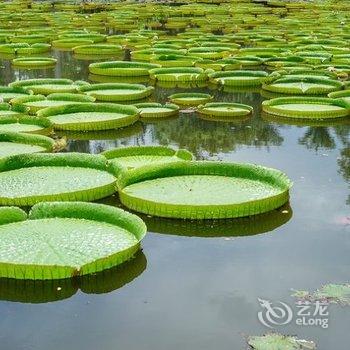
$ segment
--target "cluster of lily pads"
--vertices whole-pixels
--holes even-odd
[[[347,119],[350,115],[350,33],[346,25],[350,8],[346,1],[322,2],[267,0],[263,3],[242,0],[203,4],[191,0],[187,5],[171,6],[167,4],[103,2],[78,3],[62,1],[24,1],[4,2],[0,4],[0,58],[11,60],[14,69],[48,69],[52,74],[58,60],[53,55],[59,51],[70,51],[76,59],[94,61],[89,64],[89,82],[59,78],[18,80],[0,88],[0,276],[18,279],[47,280],[87,275],[111,268],[132,258],[138,250],[147,230],[144,221],[137,216],[121,209],[91,202],[117,194],[126,209],[151,217],[200,220],[247,217],[276,209],[288,202],[291,182],[283,172],[257,165],[195,160],[188,150],[157,146],[127,147],[109,150],[97,155],[74,153],[56,153],[65,147],[65,141],[56,136],[61,131],[85,134],[92,131],[123,130],[139,121],[175,117],[185,110],[209,120],[228,121],[252,115],[253,107],[239,103],[215,101],[212,95],[195,91],[198,86],[233,92],[258,92],[266,99],[262,104],[262,111],[273,118],[301,119],[306,123],[318,120]],[[314,343],[274,334],[249,338],[248,343],[253,349],[314,349]],[[188,88],[189,92],[169,94],[167,103],[162,104],[152,99],[155,86]],[[320,290],[313,295],[299,292],[299,296],[315,298],[324,294]],[[317,21],[324,26],[315,28]]]

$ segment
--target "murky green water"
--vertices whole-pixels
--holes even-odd
[[[204,87],[189,89],[185,91],[209,91],[214,94],[216,100],[246,103],[255,107],[253,118],[232,123],[204,121],[191,114],[182,114],[179,118],[151,123],[139,123],[127,129],[96,134],[68,135],[70,151],[94,153],[122,145],[160,144],[186,148],[194,153],[198,158],[256,163],[277,168],[287,173],[294,182],[290,205],[273,212],[252,218],[205,223],[177,221],[144,217],[150,231],[143,243],[143,250],[135,259],[124,265],[101,274],[74,280],[41,283],[0,280],[0,342],[2,350],[33,349],[38,350],[89,349],[172,350],[218,350],[246,349],[245,335],[261,335],[269,330],[258,321],[257,313],[262,310],[257,298],[269,300],[276,304],[280,301],[287,303],[295,310],[294,299],[290,297],[292,288],[313,290],[325,283],[349,282],[350,217],[349,208],[350,154],[349,125],[309,126],[293,126],[263,119],[260,112],[262,98],[259,93],[241,92],[221,92]],[[350,337],[348,330],[350,322],[349,307],[329,306],[329,328],[296,325],[294,321],[286,326],[276,327],[277,331],[316,341],[320,350],[348,350]],[[8,60],[1,60],[0,83],[6,84],[14,80],[38,77],[60,77],[88,80],[88,61],[75,60],[69,53],[55,52],[60,61],[54,70],[13,71]],[[186,90],[169,88],[157,88],[154,99],[164,102],[169,94]],[[103,201],[113,205],[120,205],[116,196]]]

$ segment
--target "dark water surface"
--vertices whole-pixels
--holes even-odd
[[[277,168],[287,173],[294,183],[290,205],[270,213],[250,218],[209,222],[188,222],[144,217],[150,230],[142,245],[143,249],[134,260],[104,273],[75,280],[39,283],[0,279],[0,350],[30,349],[41,350],[110,350],[114,349],[145,350],[234,350],[246,349],[245,336],[263,334],[270,330],[258,321],[258,312],[262,310],[257,298],[269,300],[275,304],[282,300],[296,310],[295,301],[291,296],[291,289],[315,290],[325,283],[341,283],[350,281],[350,220],[349,205],[350,157],[349,124],[308,126],[287,124],[262,118],[260,108],[263,98],[256,92],[225,92],[203,87],[189,89],[185,91],[211,91],[217,101],[243,102],[255,107],[253,118],[232,123],[204,121],[193,114],[181,114],[179,118],[148,123],[141,123],[120,131],[78,135],[68,135],[70,151],[94,153],[122,145],[144,145],[159,144],[185,148],[193,152],[197,158],[256,163]],[[289,325],[276,327],[277,331],[316,341],[320,350],[349,350],[350,307],[329,306],[329,328],[296,325],[294,319]],[[54,70],[13,71],[8,60],[0,61],[0,84],[6,84],[14,80],[38,77],[61,77],[88,81],[88,61],[74,59],[69,52],[53,52],[60,61]],[[163,102],[167,96],[182,89],[157,87],[153,99]],[[110,197],[103,202],[119,206],[117,197]]]

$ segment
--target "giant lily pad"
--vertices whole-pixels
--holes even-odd
[[[80,131],[105,130],[125,127],[134,123],[139,119],[139,112],[136,107],[132,106],[104,103],[80,103],[76,104],[71,104],[63,106],[45,108],[37,112],[38,116],[48,118],[53,124],[54,129],[61,130]]]
[[[263,111],[270,114],[282,117],[314,119],[329,119],[349,116],[350,111],[345,102],[336,99],[326,98],[319,98],[291,97],[287,98],[283,97],[264,101],[262,105],[263,107]]]
[[[213,98],[211,95],[203,93],[177,93],[169,96],[169,100],[174,103],[185,106],[197,106],[204,103],[211,101]]]
[[[29,206],[42,201],[93,201],[111,195],[115,192],[116,184],[116,176],[119,172],[118,165],[110,166],[105,157],[93,155],[76,153],[59,153],[57,154],[41,154],[21,155],[4,158],[0,164],[0,205],[10,205]]]
[[[149,76],[149,70],[155,68],[160,67],[159,65],[155,64],[146,63],[140,62],[113,61],[110,62],[103,62],[93,63],[89,65],[89,71],[93,74],[99,75],[114,76],[123,76],[121,77],[130,76],[130,77],[137,76]]]
[[[51,152],[54,148],[55,142],[50,138],[45,136],[39,135],[32,135],[14,132],[0,132],[0,159],[6,157],[15,155],[42,152]]]
[[[108,159],[114,160],[126,168],[131,169],[142,166],[146,165],[179,161],[190,160],[194,158],[192,154],[186,150],[183,149],[177,150],[168,147],[158,146],[141,146],[136,147],[127,147],[112,149],[101,153]]]
[[[102,83],[100,84],[94,84],[90,86],[82,86],[80,91],[85,93],[90,96],[93,96],[96,100],[101,101],[113,102],[128,101],[139,100],[145,98],[149,96],[153,93],[154,88],[150,86],[147,87],[143,85],[139,84],[132,84],[110,83]]]
[[[53,58],[45,57],[19,57],[21,58],[16,58],[12,60],[12,64],[14,67],[28,69],[28,68],[32,69],[37,68],[37,69],[44,68],[54,68],[57,62],[57,59]]]
[[[173,117],[178,115],[179,113],[179,108],[177,105],[171,104],[168,103],[163,105],[159,103],[138,103],[138,104],[133,105],[139,109],[141,118],[153,119],[162,118]]]
[[[266,79],[268,73],[261,71],[252,71],[238,70],[236,71],[231,71],[217,72],[209,74],[209,78],[211,82],[215,83],[219,83],[226,86],[238,86],[242,87],[249,86],[260,86]]]
[[[254,336],[248,337],[248,343],[251,349],[258,350],[316,350],[316,346],[314,342],[310,341],[302,340],[292,336],[286,336],[279,334],[271,333],[273,334],[267,334],[263,336]]]
[[[21,87],[27,90],[32,90],[35,94],[39,94],[48,95],[54,93],[74,93],[78,92],[79,86],[83,85],[87,85],[88,83],[81,81],[74,82],[69,79],[56,79],[44,78],[42,79],[32,79],[24,80],[13,82],[8,85],[11,87]]]
[[[19,87],[14,87],[0,86],[0,100],[2,100],[5,102],[7,102],[14,98],[16,98],[31,95],[32,93],[32,91],[27,91],[29,90]]]
[[[261,87],[265,90],[277,93],[285,94],[304,95],[325,95],[331,92],[340,90],[344,86],[341,82],[327,78],[319,78],[308,76],[303,78],[299,77],[290,77],[286,76],[277,79],[268,84],[265,84]]]
[[[44,108],[51,107],[60,107],[71,104],[94,102],[95,97],[80,94],[66,93],[53,93],[46,97],[43,95],[33,95],[22,97],[15,98],[11,100],[11,104],[15,106],[20,105],[24,106],[28,108],[30,114],[36,114],[40,110]]]
[[[20,213],[18,208],[6,207],[0,209],[0,216],[12,217],[13,221],[0,224],[0,233],[2,238],[0,244],[0,277],[23,279],[59,279],[91,274],[116,266],[133,257],[140,245],[140,241],[146,235],[146,226],[138,217],[120,209],[99,204],[77,202],[73,203],[65,202],[61,203],[56,202],[52,203],[39,203],[33,207],[27,218],[25,212]]]
[[[150,78],[158,81],[169,82],[175,82],[179,81],[184,82],[188,82],[203,81],[207,80],[207,75],[203,69],[198,67],[174,67],[170,68],[157,68],[150,70]]]
[[[6,117],[0,117],[0,132],[16,132],[23,133],[21,132],[28,133],[49,133],[52,127],[52,123],[48,119],[44,118],[27,116],[10,116]]]
[[[253,112],[253,107],[243,104],[235,103],[213,102],[211,103],[207,103],[203,105],[199,106],[197,112],[202,115],[208,117],[240,117],[249,115]]]
[[[291,184],[290,180],[280,171],[259,166],[246,164],[211,162],[176,162],[167,164],[146,166],[138,169],[131,170],[121,175],[118,182],[119,193],[121,202],[130,209],[143,213],[157,216],[178,218],[197,219],[229,218],[246,216],[266,212],[279,207],[288,201]]]

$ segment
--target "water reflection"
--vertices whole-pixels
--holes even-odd
[[[89,294],[101,294],[110,292],[118,289],[129,283],[139,276],[146,268],[147,264],[146,256],[140,250],[133,259],[125,263],[114,268],[97,273],[77,278],[58,280],[37,281],[29,280],[23,280],[0,278],[0,300],[27,303],[43,303],[56,301],[70,298],[80,290],[84,293]]]

